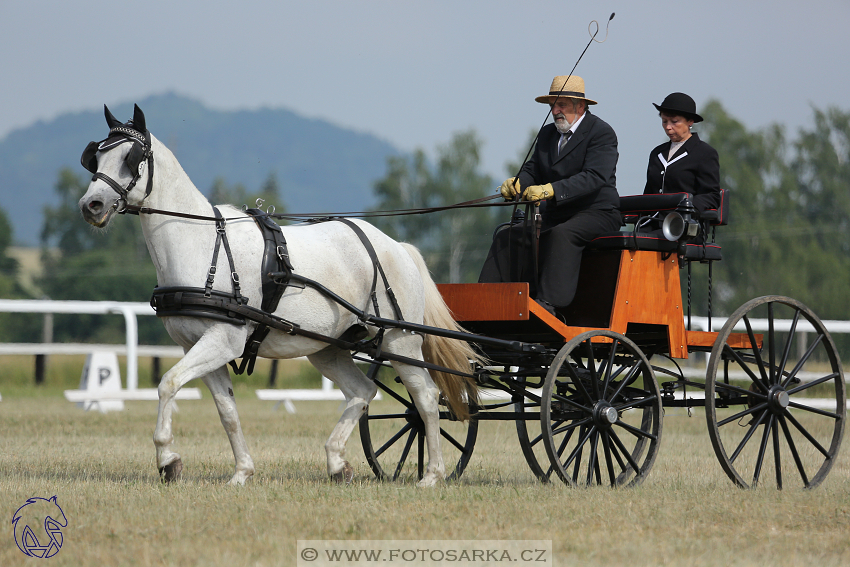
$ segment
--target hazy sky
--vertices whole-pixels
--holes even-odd
[[[506,1],[419,0],[337,1],[149,1],[145,2],[4,0],[0,2],[0,140],[14,129],[70,111],[86,110],[172,90],[220,109],[281,107],[380,136],[404,150],[423,148],[430,156],[457,131],[475,127],[483,141],[484,168],[499,184],[506,176],[504,164],[523,152],[529,130],[539,128],[548,109],[532,99],[547,92],[553,76],[568,73],[589,40],[588,23],[599,20],[603,39],[607,17],[616,11],[606,43],[592,44],[575,72],[586,80],[587,96],[600,102],[593,111],[613,126],[619,138],[618,184],[622,195],[642,191],[649,149],[666,140],[651,102],[659,103],[671,91],[685,91],[697,101],[698,111],[709,98],[719,98],[729,112],[753,129],[775,122],[787,125],[789,135],[812,119],[811,106],[849,108],[850,0],[711,0],[578,2],[541,0]],[[148,116],[148,125],[156,135],[156,116]]]

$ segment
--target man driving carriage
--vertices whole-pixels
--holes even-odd
[[[586,98],[583,78],[575,76],[558,76],[553,79],[549,93],[535,98],[537,102],[551,105],[554,122],[543,127],[539,133],[532,156],[523,166],[518,176],[505,180],[500,189],[505,199],[512,200],[518,195],[524,200],[535,202],[539,207],[542,223],[540,228],[537,273],[534,273],[533,235],[531,230],[503,230],[497,233],[479,277],[481,283],[529,281],[533,298],[554,315],[555,309],[569,305],[575,296],[582,253],[588,242],[603,233],[618,230],[622,223],[615,175],[618,156],[616,133],[608,124],[590,112],[588,105],[595,105],[596,101]]]

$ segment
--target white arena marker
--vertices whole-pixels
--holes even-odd
[[[117,356],[112,352],[92,352],[88,356],[81,375],[80,390],[92,393],[117,393],[121,391],[121,382]],[[110,411],[122,411],[124,407],[123,400],[89,400],[78,403],[78,407],[81,407],[87,411],[95,409],[103,413]]]

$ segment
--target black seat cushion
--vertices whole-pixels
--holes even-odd
[[[651,232],[646,233],[625,231],[602,234],[590,242],[587,247],[588,250],[641,250],[677,253],[679,244],[675,241],[669,241],[659,234]],[[697,261],[716,261],[722,259],[721,248],[717,243],[686,243],[685,248],[685,259]]]
[[[722,260],[721,247],[715,243],[711,243],[701,244],[696,243],[692,244],[686,244],[685,251],[685,258],[689,260],[700,261],[717,261]]]
[[[676,252],[678,243],[674,241],[669,241],[659,234],[627,231],[620,231],[603,234],[594,239],[588,244],[587,249],[592,250],[643,250],[669,252]]]

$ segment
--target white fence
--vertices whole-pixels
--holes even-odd
[[[0,344],[0,354],[87,354],[95,350],[109,350],[126,355],[126,364],[127,372],[126,381],[128,390],[136,390],[138,386],[138,358],[141,347],[144,354],[151,356],[183,356],[182,348],[176,346],[170,347],[147,346],[142,348],[138,343],[138,315],[156,315],[150,304],[137,302],[82,301],[24,300],[0,299],[0,312],[58,314],[121,314],[125,322],[126,342],[123,348],[117,345],[93,345],[44,342],[32,344]]]
[[[171,357],[181,357],[184,351],[178,346],[138,345],[138,316],[151,316],[157,314],[148,303],[135,302],[86,301],[20,300],[0,299],[0,312],[58,314],[117,314],[124,317],[127,340],[124,345],[98,345],[78,343],[54,343],[50,342],[19,344],[12,343],[0,344],[0,355],[23,354],[41,355],[58,354],[89,354],[96,351],[107,351],[126,356],[127,380],[127,392],[138,390],[138,356]],[[282,400],[303,399],[339,399],[339,392],[330,390],[323,379],[323,390],[316,390],[316,398],[299,398],[304,395],[300,392],[292,397],[287,397],[284,390],[262,391],[266,399]],[[826,320],[822,322],[830,333],[850,333],[850,321]],[[750,319],[752,329],[758,331],[768,331],[767,319]],[[692,327],[708,331],[708,319],[704,317],[692,317]],[[712,317],[711,330],[719,330],[726,321],[726,317]],[[797,332],[814,332],[814,328],[806,321],[798,321]],[[775,320],[775,330],[781,331],[790,329],[790,320]]]

